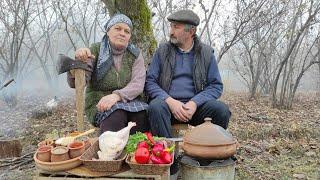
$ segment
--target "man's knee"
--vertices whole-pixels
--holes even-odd
[[[207,109],[208,107],[212,113],[213,122],[221,126],[226,129],[228,125],[230,117],[231,117],[231,113],[228,106],[224,103],[220,101],[212,100],[213,101],[209,101],[205,104]]]
[[[156,98],[157,99],[152,99],[154,100],[150,101],[148,108],[148,112],[160,112],[166,109],[167,107],[167,106],[166,102],[160,99]]]
[[[231,115],[230,112],[228,105],[227,105],[224,103],[220,101],[214,100],[210,100],[212,101],[209,101],[205,104],[207,107],[208,108],[220,115],[225,116],[229,116]]]

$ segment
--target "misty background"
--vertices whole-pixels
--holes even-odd
[[[168,37],[169,24],[166,17],[173,12],[180,9],[192,9],[200,16],[201,22],[197,29],[197,33],[205,43],[209,44],[214,48],[226,92],[246,92],[249,98],[253,98],[263,95],[269,96],[274,107],[290,108],[296,92],[320,92],[320,63],[319,16],[320,2],[311,0],[232,0],[228,1],[218,0],[148,0],[148,5],[152,12],[152,23],[154,35],[158,43],[166,41]],[[89,47],[92,43],[100,41],[104,33],[103,26],[109,17],[109,13],[102,1],[98,0],[87,1],[83,0],[51,0],[47,1],[37,0],[2,0],[0,6],[0,88],[11,79],[16,80],[0,91],[0,102],[14,108],[18,102],[19,97],[29,94],[45,93],[52,97],[56,96],[71,95],[74,90],[68,87],[65,74],[57,75],[56,66],[59,53],[74,57],[74,51],[81,47]]]

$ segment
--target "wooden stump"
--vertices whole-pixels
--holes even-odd
[[[0,140],[0,158],[4,158],[19,157],[21,156],[22,147],[20,141],[16,139],[12,139],[14,140]]]

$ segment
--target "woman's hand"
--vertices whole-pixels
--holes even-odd
[[[76,50],[75,54],[75,58],[78,60],[80,60],[84,62],[87,62],[89,58],[93,58],[94,60],[95,56],[91,54],[91,52],[89,48],[80,48]]]
[[[96,106],[98,110],[98,111],[103,112],[108,110],[112,108],[111,107],[119,101],[121,100],[121,97],[117,94],[112,94],[102,97]]]

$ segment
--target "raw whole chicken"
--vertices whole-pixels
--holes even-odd
[[[105,132],[99,136],[99,145],[100,151],[97,152],[100,160],[113,160],[119,157],[121,154],[127,143],[129,136],[131,127],[137,126],[135,122],[129,122],[127,127],[124,128],[116,132],[108,131]]]

